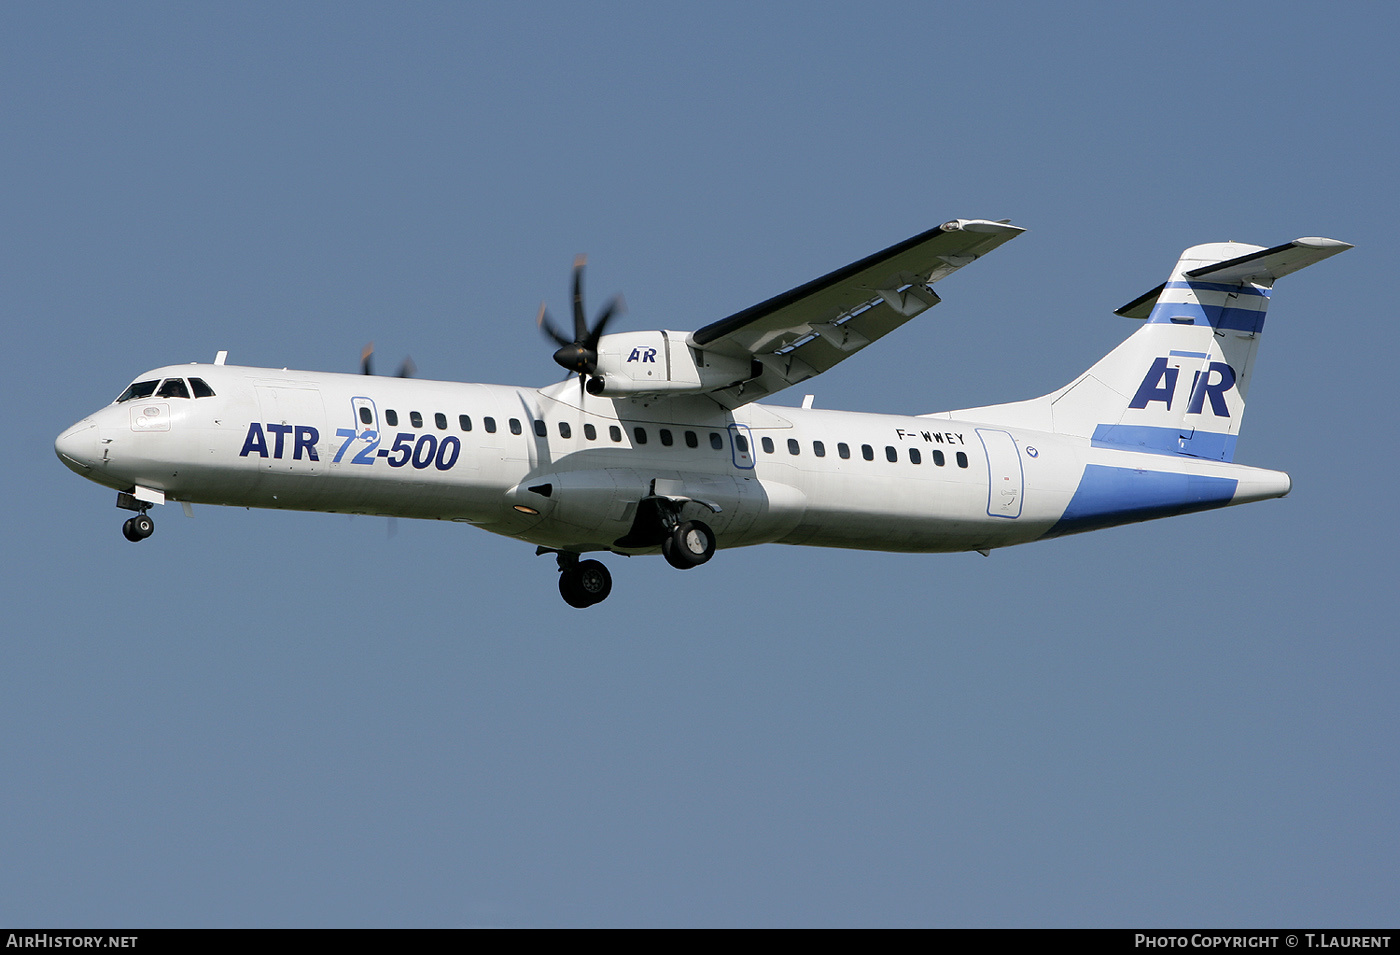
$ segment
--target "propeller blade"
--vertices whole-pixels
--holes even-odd
[[[588,329],[582,301],[582,277],[583,269],[586,264],[586,255],[580,254],[575,257],[573,268],[573,313],[575,328],[575,342],[584,342],[588,335]]]
[[[416,366],[411,358],[406,356],[399,369],[396,377],[403,378],[413,378],[416,373]]]
[[[537,318],[537,324],[546,336],[560,346],[567,346],[574,343],[560,334],[550,320],[544,303],[542,303]]]
[[[364,375],[372,375],[372,356],[374,348],[372,341],[366,345],[362,351],[361,366],[361,373]]]
[[[608,302],[588,337],[585,345],[591,350],[596,350],[599,341],[607,325],[612,318],[625,310],[625,304],[621,295],[616,295]]]

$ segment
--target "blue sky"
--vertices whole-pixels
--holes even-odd
[[[1395,533],[1394,328],[1387,283],[1394,257],[1397,14],[1386,4],[148,4],[11,3],[0,8],[0,297],[9,334],[3,392],[12,419],[0,707],[0,923],[16,926],[556,926],[560,925],[1379,926],[1394,924],[1400,875]],[[541,298],[563,315],[573,254],[588,252],[590,301],[625,292],[624,328],[694,328],[957,216],[1011,219],[1029,232],[938,287],[945,304],[806,388],[822,407],[918,413],[1030,397],[1062,385],[1137,327],[1110,312],[1164,279],[1184,246],[1228,239],[1271,245],[1312,234],[1358,247],[1278,284],[1236,460],[1292,473],[1288,499],[977,555],[906,556],[770,546],[731,551],[682,576],[658,559],[610,559],[617,586],[607,603],[579,613],[558,600],[553,566],[524,544],[437,523],[199,508],[193,521],[166,507],[150,542],[126,543],[111,494],[63,469],[51,441],[149,367],[230,353],[232,362],[352,372],[370,339],[384,369],[411,353],[423,377],[542,385],[558,376],[532,320]]]

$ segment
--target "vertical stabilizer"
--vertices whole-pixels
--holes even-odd
[[[1347,243],[1325,238],[1304,238],[1271,248],[1235,243],[1210,243],[1184,250],[1168,281],[1116,311],[1122,316],[1146,319],[1146,325],[1065,388],[1034,401],[949,413],[954,417],[979,421],[1021,423],[1088,438],[1097,446],[1232,461],[1274,280],[1352,247]]]
[[[1090,435],[1094,443],[1231,461],[1243,415],[1248,386],[1270,298],[1272,279],[1235,282],[1212,281],[1192,276],[1228,262],[1244,260],[1268,251],[1261,247],[1226,242],[1195,246],[1183,252],[1167,283],[1118,312],[1136,318],[1147,308],[1146,326],[1094,366],[1088,373],[1128,400],[1121,407],[1103,407]]]
[[[1352,247],[1331,239],[1305,238],[1271,248],[1229,243],[1210,243],[1185,250],[1165,285],[1118,310],[1118,314],[1140,318],[1145,310],[1147,325],[1088,372],[1129,399],[1113,421],[1113,407],[1096,423],[1091,437],[1097,443],[1231,461],[1241,425],[1250,381],[1275,279]]]

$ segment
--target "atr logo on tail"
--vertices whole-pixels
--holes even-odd
[[[1202,414],[1208,397],[1212,414],[1219,417],[1230,417],[1224,394],[1234,387],[1237,377],[1233,367],[1223,362],[1212,361],[1204,371],[1198,370],[1194,373],[1190,388],[1190,397],[1186,414]],[[1168,357],[1158,357],[1154,361],[1129,405],[1132,409],[1145,409],[1150,402],[1163,402],[1170,411],[1177,387],[1180,369],[1169,365]]]

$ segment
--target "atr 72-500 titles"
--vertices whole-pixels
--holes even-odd
[[[681,570],[708,562],[716,549],[773,542],[905,552],[980,551],[1132,522],[1283,496],[1292,483],[1286,474],[1231,463],[1273,281],[1351,247],[1332,238],[1302,238],[1272,248],[1221,242],[1186,249],[1167,281],[1117,311],[1147,324],[1087,371],[1050,395],[1026,401],[914,417],[758,405],[755,400],[814,377],[941,301],[932,285],[1022,232],[1006,221],[955,220],[698,330],[604,333],[618,301],[613,300],[590,328],[581,301],[581,259],[574,264],[572,337],[559,333],[541,308],[539,323],[558,346],[554,360],[579,377],[539,389],[227,365],[222,351],[213,363],[161,367],[141,375],[112,403],[63,432],[54,445],[65,466],[118,492],[117,506],[137,513],[122,528],[132,542],[151,535],[150,505],[171,501],[453,520],[529,542],[558,559],[560,594],[575,608],[599,603],[611,592],[611,574],[588,553],[657,554]]]

